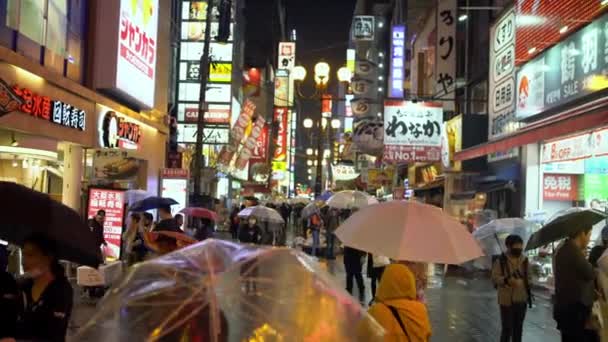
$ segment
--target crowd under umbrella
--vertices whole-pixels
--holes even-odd
[[[302,209],[301,216],[304,220],[305,219],[315,214],[320,215],[320,211],[319,207],[316,202],[311,202]]]
[[[0,182],[0,204],[5,213],[0,219],[0,239],[16,245],[23,246],[24,241],[30,236],[40,234],[53,241],[56,248],[56,258],[66,260],[87,266],[96,267],[102,262],[100,249],[96,242],[95,236],[86,223],[76,211],[54,200],[46,194],[28,188],[12,182]]]
[[[156,196],[151,196],[139,201],[134,203],[129,207],[129,211],[138,212],[144,212],[144,211],[156,209],[164,207],[169,207],[176,204],[180,204],[172,198],[168,198]]]
[[[331,276],[319,268],[318,264],[301,252],[286,248],[257,248],[224,241],[210,239],[167,255],[144,262],[131,269],[123,279],[99,304],[95,315],[76,333],[75,340],[90,341],[334,341],[384,341],[383,330],[348,293],[336,285]],[[255,291],[247,291],[245,284],[251,284]],[[353,339],[360,331],[366,335]]]
[[[571,208],[558,215],[555,216],[549,221],[539,230],[532,234],[525,248],[527,250],[532,250],[547,245],[551,243],[574,235],[578,232],[588,227],[592,227],[608,217],[607,213],[594,209]]]
[[[256,218],[260,221],[271,224],[284,224],[285,222],[281,215],[277,210],[261,205],[256,206],[248,207],[242,210],[238,213],[238,217],[245,218],[252,216]]]
[[[207,219],[212,221],[216,221],[218,220],[218,216],[216,212],[206,208],[194,207],[189,207],[181,210],[180,213],[182,213],[186,215],[191,217]]]
[[[482,249],[465,226],[439,208],[414,201],[391,201],[364,207],[353,214],[337,229],[335,233],[344,245],[377,255],[383,255],[395,260],[430,263],[459,264],[484,256]]]
[[[345,190],[336,193],[329,198],[325,203],[330,207],[340,209],[346,209],[361,208],[370,205],[379,203],[377,199],[370,195],[366,193],[360,191],[350,190]]]

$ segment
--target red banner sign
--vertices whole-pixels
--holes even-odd
[[[274,107],[274,119],[278,124],[278,129],[277,136],[275,140],[275,150],[273,159],[276,161],[285,161],[287,157],[287,135],[289,127],[288,126],[288,109],[285,107]]]
[[[544,200],[565,201],[571,201],[577,199],[578,192],[577,175],[555,174],[544,174],[543,181],[543,196]]]
[[[409,146],[389,145],[385,145],[383,158],[388,161],[397,162],[434,162],[440,159],[441,153],[441,147],[429,146]]]
[[[256,141],[256,145],[253,150],[251,160],[266,160],[267,156],[269,128],[267,124],[262,128],[261,132]]]
[[[104,227],[104,237],[108,245],[104,249],[104,253],[107,258],[115,260],[120,258],[121,237],[123,224],[124,198],[124,191],[120,190],[103,189],[95,188],[90,188],[88,203],[88,217],[93,218],[99,210],[105,210],[106,213]]]

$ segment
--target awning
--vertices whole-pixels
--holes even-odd
[[[608,125],[608,96],[597,100],[592,101],[556,115],[540,120],[522,128],[513,134],[476,146],[455,153],[454,159],[458,161],[462,161],[484,156],[497,152],[503,152],[513,148],[574,133],[603,126]]]

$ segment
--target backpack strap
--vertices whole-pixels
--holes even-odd
[[[391,312],[395,319],[396,320],[409,341],[411,341],[411,340],[403,322],[399,314],[397,309],[395,307],[384,304]]]
[[[499,257],[499,261],[501,269],[501,272],[504,278],[504,283],[500,285],[507,285],[510,275],[508,273],[507,257],[506,256],[503,252]]]

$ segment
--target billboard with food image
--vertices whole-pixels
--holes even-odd
[[[136,179],[141,167],[142,161],[129,152],[124,150],[104,149],[99,149],[94,151],[93,156],[93,179],[98,180],[107,180],[120,181]]]

